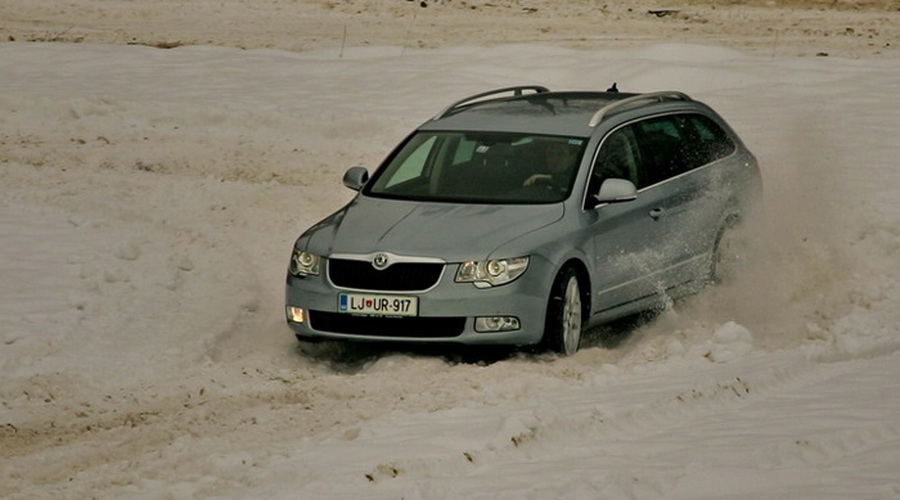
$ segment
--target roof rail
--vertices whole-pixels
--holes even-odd
[[[589,122],[589,127],[595,127],[603,120],[606,115],[621,108],[626,108],[633,105],[644,102],[654,102],[652,101],[662,102],[668,100],[675,100],[688,101],[692,100],[689,96],[681,92],[675,91],[661,91],[642,94],[637,95],[613,102],[604,106],[595,113]]]
[[[436,115],[433,119],[438,119],[444,117],[452,111],[465,105],[486,97],[512,92],[514,96],[521,96],[526,91],[533,91],[536,93],[544,93],[549,92],[549,89],[543,86],[533,85],[519,86],[501,88],[473,95],[453,103]],[[492,100],[491,98],[484,101]]]

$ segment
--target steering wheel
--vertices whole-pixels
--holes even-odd
[[[531,187],[540,188],[550,191],[560,191],[560,188],[553,182],[551,178],[543,177],[539,177],[532,182]]]

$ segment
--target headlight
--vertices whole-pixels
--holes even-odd
[[[294,249],[289,266],[289,271],[291,275],[298,276],[319,275],[320,264],[321,258],[317,255],[307,252]]]
[[[501,285],[515,280],[526,271],[529,260],[528,256],[508,259],[495,259],[484,261],[469,261],[460,264],[455,281],[461,283],[472,283],[479,288]]]

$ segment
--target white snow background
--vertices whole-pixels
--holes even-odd
[[[708,46],[660,45],[622,51],[582,51],[543,46],[458,47],[430,51],[383,47],[299,53],[192,46],[166,50],[137,46],[3,43],[0,54],[0,497],[12,498],[755,499],[900,499],[900,157],[900,62],[891,59],[765,58]],[[521,355],[477,362],[453,355],[346,347],[300,350],[283,321],[283,281],[292,242],[301,231],[351,199],[339,176],[352,164],[374,167],[406,133],[456,99],[491,88],[536,82],[557,89],[604,89],[614,82],[624,91],[682,90],[716,108],[761,160],[766,206],[735,282],[680,302],[611,348],[594,341],[572,358]]]

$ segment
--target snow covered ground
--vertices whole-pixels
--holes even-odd
[[[384,46],[294,52],[193,46],[164,50],[144,46],[0,43],[0,496],[10,498],[460,498],[669,499],[900,498],[900,286],[900,145],[900,64],[899,60],[759,56],[713,46],[659,44],[630,49],[581,51],[544,45],[457,46],[431,50]],[[352,164],[373,167],[409,130],[455,99],[495,87],[534,82],[556,89],[604,89],[615,80],[623,91],[682,90],[720,110],[761,160],[766,206],[744,268],[734,283],[683,301],[610,348],[597,341],[569,359],[526,356],[471,361],[458,355],[339,347],[299,350],[283,320],[283,279],[291,244],[298,233],[351,198],[339,177]]]

